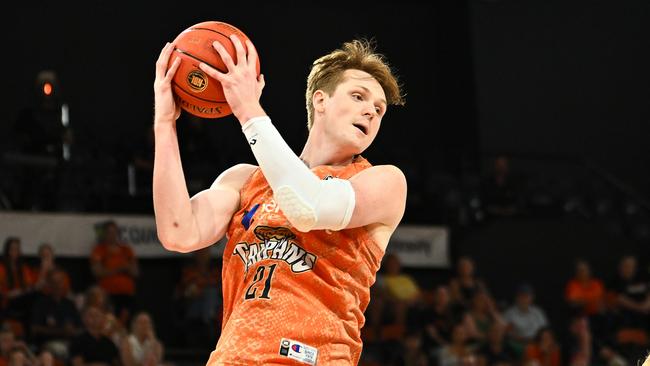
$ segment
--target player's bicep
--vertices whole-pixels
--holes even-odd
[[[228,224],[231,218],[236,211],[239,205],[239,193],[227,188],[219,187],[214,187],[203,191],[191,198],[191,203],[195,221],[199,234],[201,246],[193,249],[200,249],[210,245],[220,240],[225,233]]]
[[[196,250],[206,247],[218,241],[224,236],[231,218],[239,208],[240,200],[240,190],[248,178],[255,168],[254,166],[246,164],[240,164],[225,171],[218,177],[210,188],[200,192],[191,198],[192,211],[196,227],[198,231],[199,237],[198,245],[191,250]]]
[[[400,221],[404,213],[406,200],[407,186],[406,180],[403,173],[397,167],[390,165],[376,166],[365,170],[355,175],[349,180],[355,192],[355,205],[352,216],[347,228],[354,228],[378,223],[393,227],[396,227]]]

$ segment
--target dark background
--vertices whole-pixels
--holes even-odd
[[[561,294],[577,257],[588,257],[600,277],[612,276],[621,253],[632,252],[645,263],[649,239],[648,218],[650,186],[649,144],[650,98],[650,3],[646,1],[593,1],[437,0],[424,4],[412,2],[386,3],[324,2],[308,4],[193,2],[124,3],[103,1],[77,6],[59,3],[22,2],[3,12],[0,28],[5,70],[0,91],[2,151],[11,151],[13,132],[26,110],[38,106],[34,79],[40,70],[51,69],[59,75],[61,101],[68,103],[75,142],[69,170],[74,178],[50,180],[56,187],[71,183],[77,195],[43,205],[21,200],[15,183],[46,176],[43,170],[22,168],[5,159],[0,178],[12,210],[30,210],[152,213],[150,196],[130,197],[126,192],[126,168],[152,121],[154,63],[162,46],[186,27],[204,20],[221,20],[237,26],[251,38],[258,50],[267,85],[261,102],[290,146],[299,154],[306,137],[304,101],[305,79],[312,61],[356,36],[373,38],[395,68],[407,92],[407,106],[389,109],[376,142],[365,155],[374,163],[392,163],[403,169],[410,184],[405,223],[450,226],[452,255],[470,254],[498,297],[509,302],[515,285],[523,279],[533,283],[553,322],[561,328],[566,315]],[[527,214],[514,219],[488,219],[480,208],[480,182],[489,172],[491,159],[500,154],[509,154],[514,169],[527,178]],[[204,121],[204,132],[213,147],[210,170],[190,190],[206,187],[226,166],[254,160],[233,117]],[[165,271],[169,263],[150,261],[141,281],[144,291],[163,275],[171,282],[178,273]],[[450,270],[410,270],[426,288],[447,280]],[[155,297],[142,295],[142,304],[156,304]],[[179,121],[179,130],[188,121],[186,114]],[[70,261],[81,270],[86,263]],[[159,318],[167,313],[158,308]]]

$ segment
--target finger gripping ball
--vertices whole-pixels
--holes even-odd
[[[246,50],[245,42],[248,38],[241,30],[227,23],[215,21],[206,21],[194,25],[186,29],[178,35],[174,41],[175,48],[168,64],[168,69],[172,65],[175,58],[181,58],[181,63],[173,79],[172,83],[175,99],[182,109],[194,115],[204,118],[218,118],[230,115],[232,112],[226,100],[221,84],[215,79],[209,76],[199,68],[199,63],[203,62],[224,73],[228,73],[228,69],[217,52],[212,45],[215,40],[221,43],[230,55],[235,63],[238,63],[235,47],[229,36],[236,33]],[[257,67],[257,74],[259,75],[260,67],[258,58]]]

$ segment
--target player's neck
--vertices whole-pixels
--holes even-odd
[[[346,153],[342,153],[338,145],[327,141],[322,138],[317,138],[315,134],[310,133],[306,143],[300,156],[301,160],[310,168],[323,165],[345,166],[353,162],[354,156]]]

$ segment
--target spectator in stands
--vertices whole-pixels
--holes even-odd
[[[543,310],[534,304],[534,295],[533,288],[527,284],[522,284],[517,289],[516,294],[515,303],[504,312],[504,318],[507,325],[507,332],[513,346],[517,351],[519,355],[523,354],[524,347],[534,339],[539,330],[548,326],[548,320]]]
[[[86,307],[93,306],[99,308],[105,315],[105,319],[104,334],[108,337],[118,346],[121,344],[122,338],[128,334],[127,329],[115,316],[111,302],[105,290],[98,285],[93,285],[87,289],[78,308],[82,309]]]
[[[406,326],[406,315],[409,307],[420,299],[421,293],[419,286],[413,277],[408,274],[402,272],[401,262],[398,256],[394,253],[390,253],[385,256],[383,265],[385,270],[382,275],[382,279],[390,306],[395,312],[396,323],[402,325]]]
[[[31,332],[32,340],[37,346],[49,350],[58,360],[66,360],[68,356],[68,352],[69,342],[82,331],[82,326],[80,316],[74,302],[67,296],[69,296],[65,272],[57,269],[53,269],[48,272],[45,286],[49,291],[37,299],[32,310],[31,325]]]
[[[56,269],[60,274],[64,276],[65,287],[68,292],[72,290],[70,277],[66,270],[57,264],[52,246],[48,243],[44,243],[39,246],[38,250],[39,264],[36,270],[37,275],[36,278],[35,288],[43,293],[47,293],[49,290],[46,285],[49,272]]]
[[[155,366],[160,365],[163,359],[163,346],[156,336],[153,323],[149,314],[145,312],[140,312],[133,317],[130,334],[122,340],[120,347],[120,353],[123,366]]]
[[[32,353],[28,346],[23,340],[19,340],[14,333],[11,328],[3,325],[3,326],[0,330],[0,366],[6,366],[10,364],[12,360],[12,355],[15,350],[22,350],[25,354],[27,358],[31,360],[33,357]]]
[[[426,348],[431,349],[442,347],[450,342],[453,328],[455,324],[461,321],[464,311],[457,306],[451,303],[449,288],[445,285],[439,285],[435,290],[433,302],[431,309],[422,315],[420,321],[424,324],[425,330],[423,341]]]
[[[468,312],[468,317],[467,328],[468,338],[480,345],[487,341],[489,330],[496,324],[504,326],[505,322],[502,316],[486,292],[482,290],[474,292],[474,296],[472,299],[472,304]]]
[[[478,357],[478,366],[512,366],[518,364],[521,355],[505,341],[505,325],[498,323],[494,323],[488,331],[487,342],[480,347],[477,351]]]
[[[37,359],[29,349],[30,348],[20,346],[16,346],[10,350],[9,355],[7,366],[36,366]]]
[[[393,363],[408,366],[428,366],[429,362],[428,356],[422,347],[422,342],[421,333],[410,329],[405,335],[402,341],[401,348],[401,352],[398,352],[395,362]]]
[[[104,313],[98,308],[93,306],[89,306],[82,311],[82,317],[85,328],[84,332],[80,335],[74,338],[70,346],[69,356],[70,355],[71,366],[116,366],[120,365],[119,352],[113,341],[104,334],[106,322]]]
[[[221,306],[221,286],[220,281],[221,269],[218,261],[212,260],[209,247],[193,252],[193,261],[183,269],[182,277],[180,285],[180,293],[186,302],[187,308],[186,318],[190,320],[196,320],[202,323],[213,325]]]
[[[523,189],[521,180],[513,174],[510,168],[510,161],[508,157],[504,156],[499,156],[494,160],[492,172],[482,183],[482,191],[481,195],[486,212],[491,216],[513,216],[521,213],[523,206]]]
[[[108,314],[114,313],[113,308],[107,293],[101,286],[97,285],[93,285],[87,288],[83,296],[82,303],[77,308],[82,309],[88,306],[93,306],[98,308],[104,312]]]
[[[637,271],[637,259],[632,256],[624,256],[620,261],[617,275],[610,284],[610,290],[613,294],[614,298],[614,303],[618,312],[619,318],[618,323],[620,327],[647,329],[650,310],[650,288],[647,278]]]
[[[4,317],[14,319],[19,322],[23,328],[27,326],[29,316],[29,312],[34,300],[34,294],[35,274],[33,269],[29,265],[25,263],[21,251],[21,240],[17,237],[10,237],[5,240],[3,251],[2,263],[0,263],[0,294],[2,297],[2,306]]]
[[[438,354],[438,366],[457,366],[476,365],[477,359],[475,352],[468,343],[466,328],[463,324],[456,324],[453,328],[452,332],[451,343],[441,348]]]
[[[568,282],[565,289],[565,296],[568,303],[571,307],[578,310],[585,315],[593,316],[598,314],[605,310],[605,290],[602,280],[592,277],[590,266],[586,260],[581,259],[576,262],[575,273],[575,277]]]
[[[115,314],[124,327],[128,322],[135,306],[136,279],[139,274],[138,263],[130,244],[123,242],[120,238],[119,229],[117,225],[114,221],[108,221],[103,226],[101,240],[94,248],[91,255],[91,268],[99,284],[109,295],[114,308]]]
[[[458,303],[468,309],[471,307],[471,302],[476,292],[481,291],[489,294],[487,287],[482,279],[476,277],[474,261],[470,258],[466,256],[458,258],[457,265],[457,271],[456,276],[451,279],[449,284],[452,302]]]
[[[16,341],[15,336],[13,332],[10,327],[5,327],[0,328],[0,366],[6,366],[8,362],[9,358],[9,352],[13,347]]]
[[[587,366],[591,365],[592,345],[592,337],[587,317],[583,315],[573,317],[570,321],[569,330],[569,341],[566,348],[567,352],[565,359],[566,359],[566,364],[572,366]]]
[[[42,350],[38,355],[36,359],[36,366],[55,366],[55,359],[54,355],[50,352],[46,350]]]
[[[218,337],[219,324],[222,304],[221,293],[221,269],[220,262],[211,258],[211,247],[192,252],[192,260],[183,268],[181,280],[176,288],[176,297],[181,301],[182,325],[186,334],[186,338],[189,344],[202,345],[212,348]]]
[[[560,366],[562,363],[560,348],[555,338],[554,334],[550,328],[542,328],[535,337],[535,341],[527,346],[524,357],[524,366]]]

